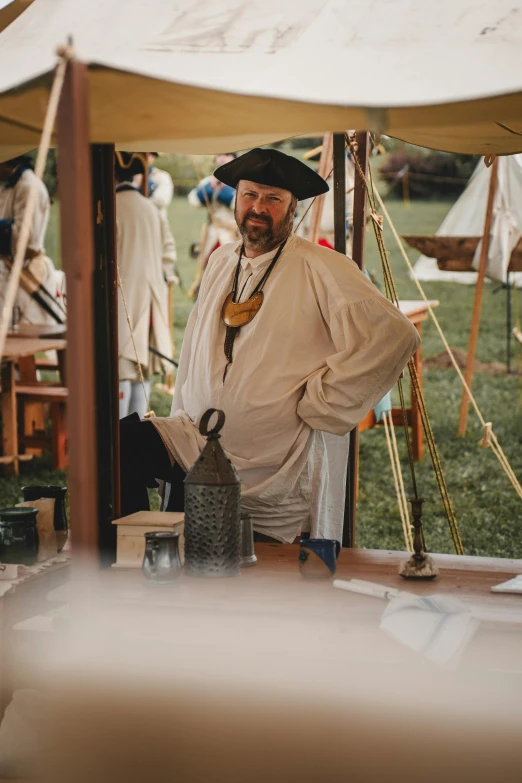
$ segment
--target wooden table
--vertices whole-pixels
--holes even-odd
[[[300,576],[298,562],[299,547],[294,545],[256,544],[257,565],[243,570],[239,578],[219,579],[198,579],[182,574],[177,582],[164,586],[151,585],[137,568],[106,569],[93,573],[89,599],[103,607],[144,606],[155,612],[167,609],[181,617],[200,616],[204,612],[244,615],[249,618],[272,616],[298,624],[306,621],[316,628],[330,629],[329,633],[348,622],[356,641],[352,653],[363,660],[369,645],[378,659],[391,660],[404,659],[405,649],[400,643],[383,635],[378,626],[387,601],[334,589],[331,580],[306,580]],[[343,549],[340,554],[335,579],[361,579],[382,584],[419,595],[451,595],[470,608],[481,618],[480,627],[464,652],[465,661],[475,668],[495,666],[496,670],[517,671],[522,667],[522,595],[492,593],[490,588],[522,572],[522,560],[442,555],[433,556],[441,574],[436,580],[428,582],[402,579],[397,572],[398,565],[410,556],[406,553],[386,550]],[[71,604],[69,562],[54,565],[36,575],[18,580],[9,591],[0,598],[0,630],[3,641],[12,640],[13,626],[34,615],[41,615],[61,604]],[[10,674],[3,671],[4,695],[9,691]],[[5,661],[11,660],[4,647],[0,657]],[[413,661],[418,654],[406,651]]]
[[[199,579],[182,575],[177,584],[157,593],[158,606],[172,606],[183,612],[209,609],[228,612],[233,611],[264,615],[268,612],[293,618],[312,617],[322,624],[337,623],[349,617],[376,641],[379,636],[379,621],[386,604],[384,600],[333,589],[331,580],[306,580],[301,577],[298,565],[299,547],[295,545],[255,544],[258,565],[242,570],[240,578],[224,579]],[[479,613],[482,619],[479,641],[487,640],[491,643],[485,655],[497,655],[502,638],[506,643],[500,656],[502,665],[522,666],[522,595],[491,593],[491,587],[522,573],[522,560],[444,555],[433,556],[441,575],[434,581],[405,580],[396,573],[399,564],[410,557],[409,553],[385,550],[354,549],[342,549],[339,557],[335,578],[346,579],[357,578],[386,585],[420,595],[449,594]],[[143,578],[140,569],[118,569],[101,571],[98,587],[101,591],[102,601],[145,602],[149,601],[151,585]],[[399,645],[395,641],[384,642],[385,655],[397,652]],[[475,653],[471,645],[472,658]]]
[[[68,558],[66,561],[53,564],[33,575],[28,575],[29,569],[19,568],[19,576],[12,584],[11,588],[0,597],[0,720],[6,707],[10,702],[16,679],[16,646],[15,641],[16,633],[14,627],[19,623],[36,615],[42,615],[49,611],[53,606],[48,599],[49,592],[67,583],[70,578],[70,563]],[[0,587],[6,584],[0,579]]]
[[[67,344],[66,339],[47,337],[24,337],[21,330],[15,337],[12,333],[6,339],[2,357],[1,384],[2,438],[3,453],[0,457],[0,464],[4,464],[17,475],[19,471],[19,462],[31,459],[32,454],[19,454],[16,390],[17,385],[15,365],[21,363],[20,373],[22,382],[26,382],[30,379],[24,376],[24,372],[30,375],[34,374],[34,382],[36,382],[36,375],[34,358],[36,354],[54,350],[58,352],[61,375],[65,377],[65,351]],[[29,360],[31,367],[23,369],[24,360]],[[26,325],[34,328],[36,325]]]
[[[422,422],[418,405],[410,384],[410,406],[407,410],[407,419],[412,431],[412,442],[414,460],[421,460],[424,455],[424,443]],[[415,327],[422,338],[422,323],[428,319],[428,307],[423,300],[399,300],[399,308]],[[413,358],[420,386],[422,390],[423,369],[422,360],[422,343]],[[360,432],[374,427],[377,423],[373,409],[358,426]],[[403,416],[401,408],[392,408],[391,412],[394,425],[403,427]],[[430,300],[429,305],[434,308],[440,304],[438,300]]]
[[[510,727],[497,722],[505,703],[509,710],[516,700],[522,657],[522,596],[491,594],[490,586],[522,572],[522,561],[435,555],[441,574],[436,583],[406,582],[395,571],[407,553],[369,550],[342,550],[336,577],[347,579],[355,577],[401,588],[417,594],[450,594],[480,613],[481,623],[461,654],[458,672],[446,671],[380,628],[387,601],[336,590],[330,580],[304,580],[298,572],[298,546],[257,544],[258,564],[234,579],[196,579],[183,575],[172,585],[156,586],[147,582],[139,569],[109,569],[94,575],[89,583],[89,606],[97,608],[76,640],[62,641],[58,625],[55,631],[57,647],[63,652],[52,687],[58,687],[64,706],[55,758],[71,742],[74,746],[71,763],[81,769],[98,744],[124,761],[135,763],[125,749],[131,741],[148,758],[154,758],[156,772],[166,763],[168,770],[160,779],[170,780],[182,756],[185,771],[201,757],[221,770],[229,763],[226,744],[245,755],[242,772],[248,780],[343,780],[347,769],[354,780],[441,780],[435,773],[439,756],[445,756],[440,772],[456,764],[474,775],[462,779],[484,781],[498,778],[475,774],[483,763],[499,764],[499,780],[513,782],[511,754],[521,715],[516,714]],[[31,609],[40,615],[43,601],[73,605],[69,584],[51,589],[40,575],[3,597],[4,616],[12,628]],[[490,692],[490,699],[479,701],[481,714],[475,725],[472,711],[463,716],[460,694],[475,696],[485,678],[503,693]],[[15,630],[12,660],[17,649],[42,649],[43,632]],[[259,769],[268,752],[278,754],[292,774],[278,777]],[[214,772],[194,780],[241,780],[239,776],[221,777]],[[455,714],[446,708],[447,693],[454,701]],[[44,575],[61,580],[65,571]],[[321,777],[320,756],[329,774]],[[295,764],[304,765],[304,776],[296,773]],[[40,598],[32,605],[30,586]],[[431,774],[418,774],[425,762]],[[447,690],[439,700],[438,683]],[[93,773],[91,780],[110,780]]]

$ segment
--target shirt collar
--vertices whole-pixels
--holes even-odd
[[[268,265],[272,260],[280,247],[279,245],[267,253],[254,257],[256,258],[248,258],[243,255],[241,262],[241,266],[244,271],[251,270],[255,272]],[[239,242],[235,249],[236,256],[239,256],[243,242]],[[292,239],[293,235],[290,235],[287,240],[285,250],[287,249]]]

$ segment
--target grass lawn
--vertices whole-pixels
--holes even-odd
[[[467,554],[522,558],[522,504],[492,453],[478,447],[482,431],[472,412],[466,438],[456,439],[456,433],[461,387],[453,370],[425,370],[424,383],[426,400],[454,508]],[[357,530],[357,545],[366,547],[403,549],[404,545],[384,433],[380,428],[361,434],[361,459]],[[522,476],[522,422],[519,380],[514,376],[476,374],[473,387],[485,419],[493,422],[496,433],[517,475]],[[441,300],[437,313],[451,345],[466,350],[474,291],[473,287],[450,284],[425,284],[428,298]],[[506,296],[504,292],[494,293],[496,285],[486,285],[477,357],[482,362],[505,361],[506,328],[505,319]],[[431,552],[453,552],[452,544],[427,455],[417,469],[419,490],[426,499],[424,519],[426,541]],[[171,223],[178,247],[179,265],[186,291],[193,280],[196,262],[189,258],[190,243],[198,240],[204,213],[189,206],[185,198],[175,198],[170,210]],[[437,228],[452,204],[445,202],[413,202],[408,210],[398,201],[389,201],[388,208],[400,233],[433,233]],[[20,484],[63,480],[63,474],[53,475],[46,460],[35,460],[22,466],[21,480],[3,479],[1,483],[0,502],[6,506],[18,500]],[[390,232],[384,231],[400,298],[419,298]],[[192,304],[178,288],[175,293],[175,328],[176,356],[180,350],[183,332]],[[423,357],[440,353],[442,345],[434,327],[429,322],[423,325]],[[366,264],[382,279],[376,247],[371,229],[368,234]],[[54,204],[47,245],[51,254],[56,260],[59,256],[57,237],[57,205]],[[153,407],[159,415],[169,414],[170,397],[154,391]],[[410,489],[403,433],[397,430],[403,462],[403,472],[407,493]],[[409,251],[412,261],[417,257],[416,251]]]

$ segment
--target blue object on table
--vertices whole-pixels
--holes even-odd
[[[384,413],[390,413],[392,409],[391,392],[388,392],[374,407],[374,411],[377,423],[381,421]]]
[[[299,566],[302,576],[309,578],[330,578],[335,574],[337,558],[339,554],[341,546],[337,540],[333,539],[317,539],[309,538],[300,540]]]

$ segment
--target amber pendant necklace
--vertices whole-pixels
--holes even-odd
[[[232,362],[234,341],[241,327],[252,321],[259,311],[262,305],[264,297],[262,289],[281,254],[286,243],[286,239],[280,246],[272,261],[251,295],[244,303],[236,302],[238,283],[244,249],[244,245],[242,245],[236,270],[232,290],[227,296],[223,305],[221,315],[223,321],[227,326],[224,347],[224,352],[228,363]]]

